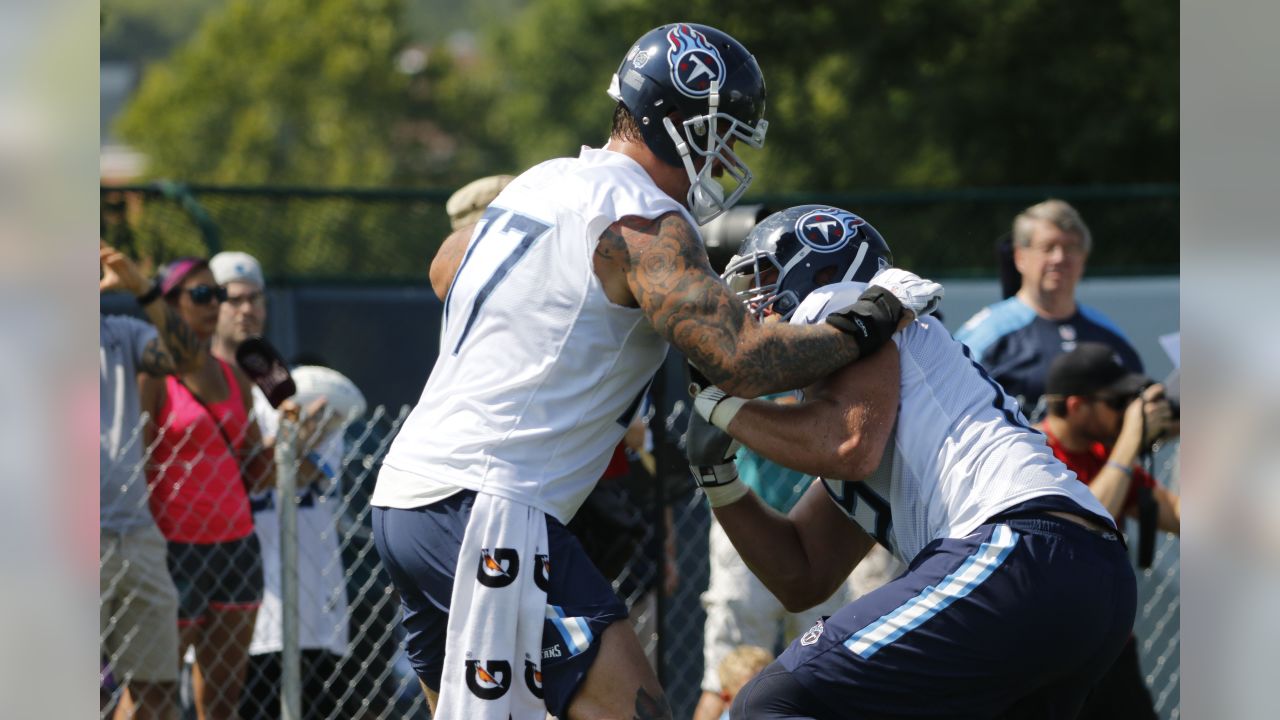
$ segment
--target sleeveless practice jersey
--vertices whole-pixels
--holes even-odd
[[[936,318],[924,317],[893,336],[900,352],[901,377],[900,404],[895,428],[879,468],[869,479],[858,482],[824,480],[831,497],[863,528],[909,563],[933,539],[965,537],[1001,511],[1037,498],[1047,499],[1038,506],[1059,510],[1080,509],[1103,520],[1111,516],[1066,466],[1056,459],[1042,434],[1030,427],[1013,400],[970,358],[966,347],[954,339]],[[831,285],[810,293],[790,321],[797,324],[819,322],[828,312],[853,304],[867,284],[847,282]]]
[[[406,509],[429,504],[459,487],[500,496],[540,509],[567,524],[600,476],[668,348],[640,310],[610,303],[593,269],[593,255],[602,231],[625,215],[652,218],[677,210],[689,219],[686,209],[661,191],[637,163],[621,154],[584,147],[579,157],[548,160],[519,176],[493,201],[476,228],[445,302],[439,355],[422,395],[390,448],[372,498],[373,505]]]

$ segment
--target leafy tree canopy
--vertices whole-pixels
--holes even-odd
[[[973,0],[955,4],[918,0],[829,0],[783,4],[753,0],[728,4],[704,0],[619,0],[590,4],[575,0],[547,0],[530,4],[515,21],[493,29],[488,47],[500,72],[500,98],[483,131],[506,136],[521,164],[575,151],[579,143],[599,144],[606,133],[611,103],[603,89],[630,43],[648,28],[673,19],[703,22],[732,33],[756,55],[767,77],[770,130],[766,150],[751,157],[761,168],[759,189],[769,191],[839,191],[874,188],[1177,181],[1178,8],[1164,0],[1123,0],[1103,5],[1062,0]]]
[[[382,185],[394,179],[396,165],[390,142],[391,128],[407,107],[405,75],[395,71],[395,60],[405,41],[398,27],[400,0],[232,0],[203,24],[195,36],[168,61],[151,66],[136,96],[118,121],[119,135],[148,154],[153,173],[185,180],[233,184],[285,183],[335,185]]]

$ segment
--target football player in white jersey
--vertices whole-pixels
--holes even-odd
[[[484,211],[445,299],[440,355],[422,394],[384,460],[372,498],[375,543],[401,598],[408,653],[434,711],[468,717],[535,716],[540,706],[560,717],[670,717],[665,698],[632,630],[623,605],[563,527],[593,487],[672,342],[711,378],[743,397],[800,387],[883,346],[917,297],[902,302],[884,289],[873,289],[824,323],[810,326],[763,325],[750,316],[711,268],[695,223],[705,222],[734,204],[751,182],[751,172],[733,150],[736,143],[760,148],[766,135],[764,79],[753,57],[734,38],[706,25],[672,24],[649,31],[628,51],[608,90],[618,103],[607,146],[539,164],[513,180]],[[529,647],[527,610],[514,608],[519,597],[546,597],[542,647]],[[920,280],[914,289],[926,298],[940,286]],[[497,539],[524,532],[529,525],[519,548]],[[738,184],[727,194],[719,180],[727,175]]]
[[[1089,689],[1123,647],[1135,614],[1135,581],[1122,540],[1106,510],[1051,452],[1043,435],[1028,426],[1015,404],[935,319],[922,312],[877,353],[806,388],[802,402],[788,405],[736,398],[708,386],[698,393],[686,440],[691,466],[725,531],[752,570],[794,612],[809,607],[831,593],[877,540],[909,565],[906,573],[815,624],[737,696],[733,718],[993,717],[1074,718]],[[802,206],[775,214],[758,225],[745,245],[756,252],[731,261],[725,277],[759,313],[782,305],[792,311],[790,323],[814,323],[864,290],[858,281],[824,285],[818,272],[832,254],[865,252],[865,220],[837,208]],[[819,477],[786,517],[769,508],[738,480],[731,461],[738,441],[772,461]],[[835,220],[848,231],[842,244],[812,242],[816,223]],[[811,251],[780,266],[770,248],[798,240]],[[888,269],[871,280],[891,288],[898,270]]]

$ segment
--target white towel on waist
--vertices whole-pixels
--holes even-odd
[[[485,493],[477,493],[459,553],[447,630],[444,668],[435,718],[439,720],[543,720],[546,716],[541,674],[541,650],[549,566],[546,521],[542,511]]]

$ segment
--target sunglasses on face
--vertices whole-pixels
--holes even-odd
[[[206,305],[215,301],[219,303],[226,301],[227,297],[227,292],[225,288],[218,286],[213,286],[205,284],[200,284],[187,289],[186,292],[193,303],[197,305]]]

